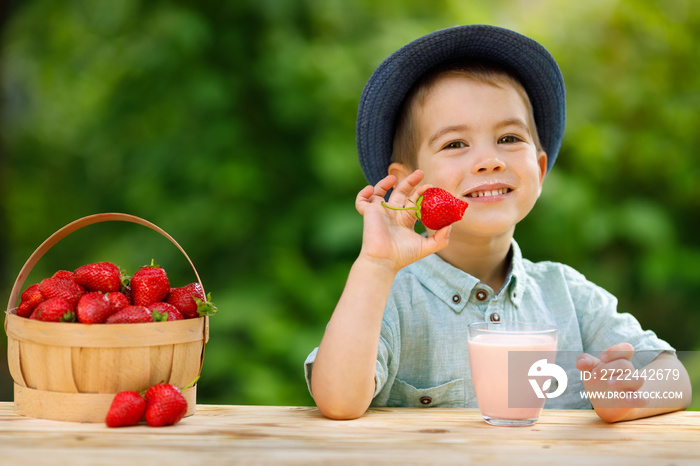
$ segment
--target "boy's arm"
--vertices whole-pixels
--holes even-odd
[[[325,416],[335,419],[351,419],[359,417],[366,411],[373,397],[375,389],[375,372],[378,344],[384,306],[390,290],[394,275],[381,266],[358,258],[352,267],[345,288],[321,340],[311,375],[311,390],[317,406]]]
[[[579,356],[576,366],[579,370],[592,373],[590,380],[584,380],[584,386],[589,395],[589,399],[600,418],[608,422],[626,421],[684,409],[690,404],[692,392],[689,376],[685,368],[675,355],[662,353],[644,368],[636,370],[630,361],[634,353],[633,347],[628,342],[614,346],[603,352],[600,359],[587,354]],[[595,398],[591,397],[592,393],[605,394],[605,397]]]
[[[344,290],[332,315],[317,352],[311,375],[311,391],[318,408],[327,417],[337,419],[350,419],[359,417],[365,412],[372,400],[375,389],[375,368],[383,313],[396,273],[403,267],[446,246],[450,227],[444,228],[427,239],[412,230],[416,220],[409,212],[386,209],[381,203],[388,190],[395,186],[396,179],[390,175],[374,187],[369,186],[360,191],[356,200],[357,211],[364,216],[362,251],[352,267]],[[388,202],[396,206],[402,206],[410,196],[415,197],[428,186],[414,189],[423,178],[422,172],[417,171],[396,186]]]

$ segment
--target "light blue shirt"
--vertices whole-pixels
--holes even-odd
[[[372,406],[439,407],[457,407],[476,408],[477,404],[471,380],[467,346],[467,328],[470,323],[490,320],[498,315],[501,321],[543,322],[555,326],[558,331],[557,363],[567,371],[568,387],[561,396],[547,400],[545,408],[590,408],[590,403],[582,396],[583,386],[580,373],[574,366],[576,357],[584,352],[596,355],[617,343],[630,342],[635,348],[634,367],[643,367],[663,351],[675,351],[668,343],[660,339],[651,331],[644,331],[633,315],[617,312],[617,300],[611,294],[587,280],[582,274],[563,264],[551,262],[534,263],[523,258],[517,243],[513,239],[510,256],[511,264],[504,286],[496,292],[476,278],[449,264],[434,254],[404,268],[396,275],[383,317],[375,372],[376,388]],[[317,347],[305,360],[305,376],[310,390],[310,378]]]

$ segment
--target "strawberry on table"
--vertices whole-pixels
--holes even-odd
[[[134,305],[130,305],[116,312],[108,317],[105,322],[109,324],[124,323],[140,323],[153,322],[153,313],[144,306]]]
[[[395,210],[413,210],[416,218],[422,222],[425,227],[434,230],[438,230],[455,222],[461,220],[469,203],[457,198],[448,192],[440,188],[434,187],[430,187],[420,196],[413,207],[400,208],[392,207],[383,202],[385,207]]]
[[[66,299],[60,298],[49,298],[38,305],[29,318],[36,320],[51,322],[74,322],[76,317],[72,305]]]
[[[56,278],[46,278],[39,283],[39,291],[45,300],[53,298],[62,298],[70,303],[71,307],[75,307],[80,297],[85,293],[85,289],[80,285],[71,280]]]
[[[173,305],[180,310],[184,318],[188,319],[206,315],[212,315],[218,311],[215,305],[210,302],[210,295],[206,298],[200,283],[194,282],[182,287],[171,289],[166,302]]]
[[[146,409],[146,403],[144,398],[138,393],[134,391],[124,391],[116,394],[112,402],[109,410],[104,421],[108,427],[118,427],[135,425],[142,420]]]
[[[187,402],[180,389],[172,384],[163,383],[154,385],[147,390],[145,395],[146,405],[145,419],[149,425],[155,427],[174,424],[183,418],[187,410]]]
[[[83,295],[78,302],[77,307],[77,318],[79,322],[93,324],[98,323],[102,323],[111,315],[116,312],[107,296],[100,292],[90,292]]]
[[[81,266],[74,271],[74,281],[90,291],[114,292],[120,291],[122,287],[122,273],[118,266],[110,262],[104,261]]]
[[[142,267],[132,276],[130,284],[133,302],[136,305],[146,306],[153,303],[165,300],[170,292],[170,284],[166,273],[164,269],[160,267],[152,260],[151,265]]]

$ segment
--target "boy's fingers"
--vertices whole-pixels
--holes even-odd
[[[425,239],[429,246],[427,247],[428,251],[426,251],[430,254],[437,252],[447,246],[451,229],[451,226],[447,226],[437,231],[431,236]]]
[[[377,183],[374,188],[374,194],[382,198],[383,198],[390,189],[394,187],[396,180],[395,176],[389,175],[384,178]]]
[[[629,343],[620,343],[609,348],[601,353],[600,360],[604,363],[619,359],[631,360],[634,354],[634,347]]]
[[[360,214],[364,214],[364,203],[368,202],[374,192],[374,187],[370,186],[367,186],[358,193],[356,197],[355,204],[356,209]]]
[[[590,354],[584,353],[579,355],[575,366],[578,370],[583,371],[591,371],[601,361]]]
[[[416,170],[399,183],[398,184],[393,191],[390,199],[395,205],[403,207],[403,205],[423,178],[423,172],[420,170]]]
[[[619,358],[605,364],[604,368],[600,371],[605,380],[610,388],[618,392],[635,391],[639,389],[644,384],[644,378],[635,374],[635,370],[631,363],[626,358]]]
[[[364,211],[364,207],[363,203],[371,202],[373,196],[377,196],[379,199],[383,199],[387,192],[394,186],[396,179],[394,175],[389,175],[381,180],[374,186],[368,185],[358,192],[355,202],[356,209],[362,214]]]

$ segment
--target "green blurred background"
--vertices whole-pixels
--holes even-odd
[[[583,3],[564,0],[434,0],[241,0],[237,1],[95,0],[25,0],[4,4],[0,56],[2,92],[0,131],[0,295],[7,298],[22,264],[49,234],[79,217],[99,212],[126,212],[149,220],[169,232],[189,254],[221,312],[213,318],[198,394],[199,403],[312,405],[303,377],[302,362],[319,341],[360,245],[361,218],[354,210],[354,197],[365,182],[356,159],[354,125],[358,99],[368,77],[385,56],[409,41],[434,30],[458,24],[487,23],[512,28],[545,44],[561,65],[568,91],[568,126],[561,153],[534,211],[518,228],[515,235],[528,259],[565,261],[619,297],[620,306],[681,351],[700,351],[700,316],[696,299],[700,287],[699,188],[700,106],[700,9],[694,0],[589,0]],[[36,267],[26,284],[62,269],[73,269],[89,261],[113,260],[131,273],[154,256],[179,286],[195,280],[183,256],[158,234],[137,225],[111,222],[81,229],[53,248]],[[0,400],[12,400],[12,381],[6,368],[4,332],[0,352]],[[700,392],[700,359],[685,361]]]

